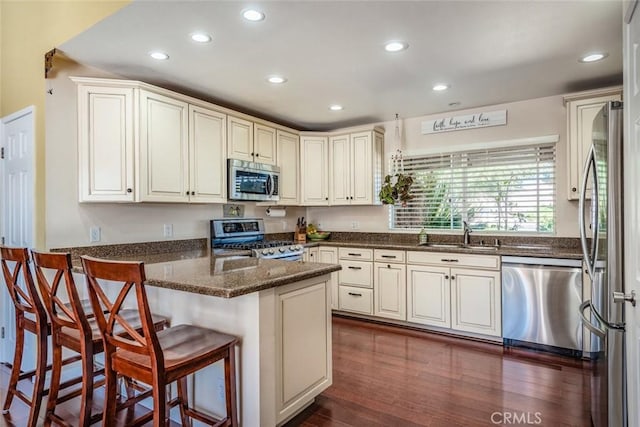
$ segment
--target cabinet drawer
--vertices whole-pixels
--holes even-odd
[[[374,260],[379,262],[394,263],[405,263],[405,251],[400,250],[396,250],[374,249]]]
[[[340,310],[349,311],[365,314],[373,315],[373,290],[347,286],[339,286],[339,306]]]
[[[342,260],[340,263],[343,269],[339,271],[339,283],[342,285],[347,285],[360,287],[373,288],[373,262],[347,261]]]
[[[340,248],[338,253],[340,259],[347,259],[354,260],[369,261],[373,260],[373,249],[353,248]]]
[[[500,257],[497,256],[439,252],[427,252],[409,251],[407,254],[407,264],[421,264],[456,267],[472,267],[486,269],[494,269],[496,270],[500,268]]]

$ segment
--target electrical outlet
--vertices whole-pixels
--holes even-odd
[[[352,229],[359,229],[359,222],[357,221],[352,221],[351,226],[352,224]]]
[[[168,238],[173,237],[173,228],[172,224],[164,224],[163,227],[163,235]]]
[[[316,229],[321,230],[323,230],[323,226],[322,222],[318,221],[317,221],[315,225],[316,225]]]
[[[91,226],[89,232],[90,230],[90,234],[89,238],[91,243],[96,242],[100,242],[101,238],[101,231],[100,227],[96,226]]]

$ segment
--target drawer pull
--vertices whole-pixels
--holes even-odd
[[[394,255],[381,255],[382,258],[385,258],[396,259],[396,256]]]
[[[363,268],[361,267],[348,266],[348,269],[359,270],[360,270]]]
[[[349,256],[362,256],[362,254],[358,253],[348,253]]]
[[[458,259],[441,259],[442,262],[458,262]]]
[[[352,296],[356,296],[360,297],[363,295],[359,293],[349,292],[348,291],[348,295]]]

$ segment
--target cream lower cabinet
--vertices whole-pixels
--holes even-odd
[[[369,315],[373,314],[373,249],[347,248],[340,247],[338,251],[339,264],[343,267],[338,273],[339,294],[338,300],[339,310]]]
[[[405,251],[398,250],[374,249],[374,315],[391,319],[404,321],[407,317],[406,312],[406,278]]]
[[[407,321],[420,324],[451,328],[451,322],[450,309],[451,303],[451,294],[450,269],[445,267],[427,266],[407,265]]]
[[[276,352],[276,419],[279,424],[293,415],[302,408],[318,394],[332,384],[331,330],[331,314],[329,299],[328,281],[321,281],[314,284],[284,286],[276,290],[276,326],[275,330]],[[308,282],[318,279],[310,279]]]
[[[407,321],[427,325],[448,328],[458,331],[497,337],[501,336],[501,299],[500,260],[499,256],[485,255],[408,251],[407,256]]]
[[[337,248],[333,247],[329,247],[320,246],[318,249],[318,254],[316,262],[332,264],[338,264],[338,253]],[[335,310],[339,308],[338,276],[338,272],[333,272],[335,273],[331,273],[331,279],[329,284],[331,292],[331,308]]]
[[[500,272],[451,268],[451,328],[456,330],[494,336],[501,336],[501,287]]]

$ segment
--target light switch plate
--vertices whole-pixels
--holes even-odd
[[[100,227],[96,226],[91,226],[89,232],[90,230],[90,234],[89,238],[91,243],[100,242],[101,238],[101,231]]]
[[[172,224],[164,224],[163,227],[163,235],[168,238],[173,237],[173,228]]]

